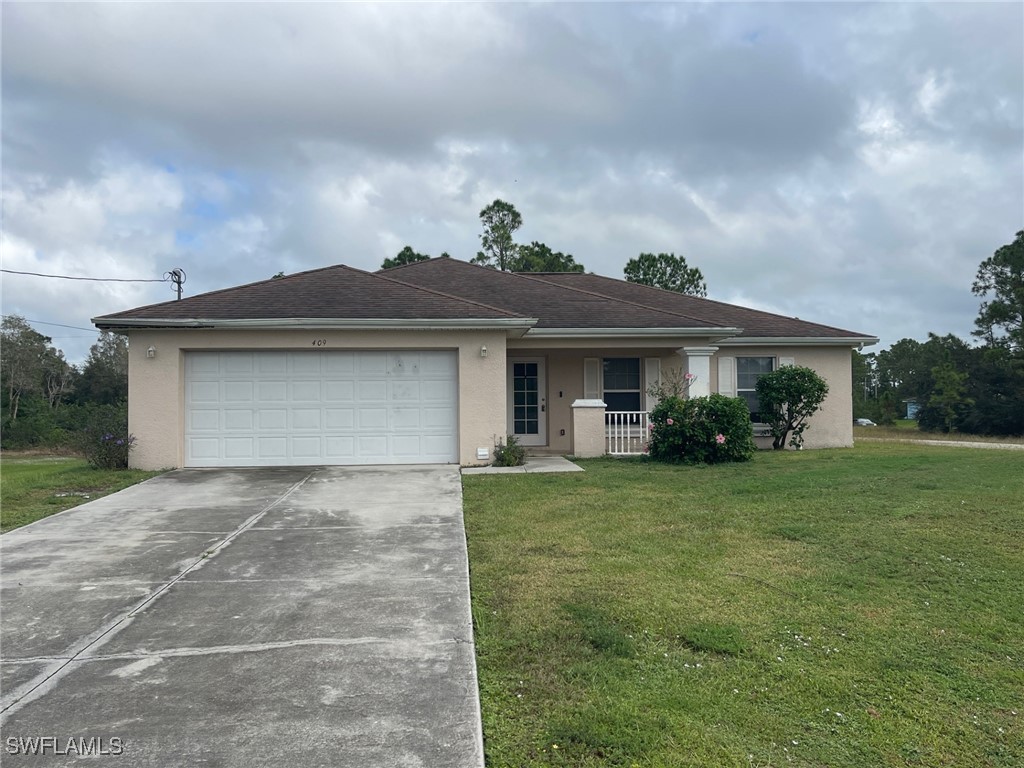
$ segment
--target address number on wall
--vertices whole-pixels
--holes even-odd
[[[314,339],[312,342],[312,346],[317,347],[322,347],[327,345],[327,339]]]

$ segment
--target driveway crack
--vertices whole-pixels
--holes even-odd
[[[75,668],[76,662],[87,660],[92,656],[92,652],[101,647],[127,626],[136,615],[168,592],[170,588],[229,546],[238,536],[250,529],[268,513],[283,502],[313,477],[317,470],[313,469],[303,478],[289,487],[285,492],[252,515],[213,546],[206,549],[203,554],[132,607],[84,637],[70,647],[67,652],[56,657],[59,661],[20,686],[4,698],[0,711],[0,723],[28,703],[49,691],[67,674]]]

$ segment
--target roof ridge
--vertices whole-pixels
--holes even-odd
[[[683,318],[700,323],[709,323],[709,321],[671,310],[664,309],[592,291],[574,286],[568,286],[534,277],[533,274],[582,274],[580,273],[570,273],[549,272],[545,273],[508,273],[515,276],[522,277],[548,285],[555,286],[562,289],[569,290],[639,308],[672,316]],[[724,328],[729,326],[716,325],[710,327]],[[605,279],[615,280],[613,277]]]
[[[399,269],[417,264],[424,264],[425,260],[411,264],[402,265],[388,269],[368,274],[401,285],[413,288],[447,298],[456,300],[462,303],[474,305],[502,313],[514,318],[528,319],[527,316],[505,309],[474,300],[406,282],[380,273],[392,269]],[[435,257],[429,261],[446,258],[444,257]]]

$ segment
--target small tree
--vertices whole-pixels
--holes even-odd
[[[429,255],[416,252],[411,246],[407,245],[392,258],[386,258],[381,265],[381,269],[388,269],[431,259]]]
[[[545,244],[534,240],[530,245],[520,246],[515,257],[512,262],[511,271],[520,272],[585,272],[585,267],[581,264],[577,263],[572,255],[553,251]]]
[[[673,253],[641,253],[638,257],[629,260],[624,269],[624,275],[627,281],[705,298],[707,294],[707,286],[703,275],[699,268],[688,266],[684,256],[677,256]]]
[[[513,239],[513,233],[523,225],[522,217],[513,205],[497,198],[493,203],[481,210],[480,217],[484,230],[480,237],[482,249],[471,262],[505,271],[511,270],[519,248]]]
[[[798,449],[804,444],[802,436],[807,427],[807,419],[819,409],[828,392],[828,385],[813,369],[797,366],[784,366],[770,373],[760,376],[755,384],[758,397],[760,417],[770,427],[773,438],[773,449],[780,450],[785,448],[787,437],[791,436],[789,444]]]

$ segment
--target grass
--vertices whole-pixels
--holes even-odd
[[[91,468],[85,460],[73,457],[36,455],[15,457],[5,453],[0,468],[0,529],[4,532],[122,489],[160,473],[137,470],[100,470]]]
[[[586,474],[470,476],[463,480],[486,754],[489,766],[1018,766],[1024,764],[1024,464],[1019,453],[869,442],[850,450],[760,453],[749,464],[672,468],[638,460],[582,460]]]

